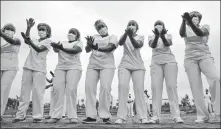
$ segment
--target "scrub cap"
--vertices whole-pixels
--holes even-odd
[[[51,28],[48,24],[44,23],[39,23],[37,27],[38,30],[41,26],[45,26],[47,30],[47,37],[50,38],[51,36]]]

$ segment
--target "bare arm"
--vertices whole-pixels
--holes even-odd
[[[83,51],[82,50],[79,46],[75,46],[72,48],[65,48],[61,47],[63,48],[59,49],[69,54],[76,54]]]
[[[125,32],[123,36],[121,37],[119,41],[119,45],[122,46],[125,42],[127,37],[127,33]]]
[[[171,40],[166,38],[165,35],[161,35],[161,40],[162,38],[163,43],[165,46],[169,46],[172,45],[172,41]]]
[[[143,41],[139,40],[137,40],[133,37],[135,36],[129,36],[131,42],[134,48],[139,48],[143,47]]]
[[[116,46],[112,43],[109,43],[106,47],[102,47],[98,49],[98,51],[105,52],[110,52],[114,50],[115,48],[116,50]]]
[[[186,37],[186,20],[183,20],[181,24],[180,31],[179,30],[180,36],[183,37],[181,38]]]
[[[155,36],[154,40],[150,40],[149,42],[149,46],[152,48],[156,48],[159,37],[158,35],[156,36]]]
[[[21,44],[20,40],[16,38],[14,39],[6,35],[4,32],[0,31],[0,36],[4,38],[4,40],[5,40],[9,43],[13,45],[21,45]]]

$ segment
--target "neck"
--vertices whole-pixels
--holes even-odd
[[[73,40],[71,41],[67,41],[70,43],[74,42],[75,41],[77,40]]]
[[[42,41],[46,39],[47,37],[43,38],[40,38],[39,41]]]
[[[108,34],[104,35],[101,35],[102,38],[105,37],[109,36],[108,35]]]

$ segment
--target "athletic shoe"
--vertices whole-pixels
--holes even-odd
[[[207,119],[199,119],[195,120],[196,125],[197,124],[204,123],[209,123],[209,118],[205,118]]]
[[[97,123],[97,120],[95,118],[87,117],[86,119],[82,120],[82,123],[85,124],[92,124]]]
[[[47,116],[47,117],[44,118],[46,119],[51,119],[51,116]]]
[[[159,118],[154,119],[153,116],[149,121],[150,124],[158,124],[159,122]]]
[[[118,124],[125,124],[127,122],[125,120],[118,118],[120,119],[118,119],[113,123]]]
[[[112,123],[110,119],[111,118],[103,118],[102,121],[103,119],[103,123],[107,124],[111,124]]]
[[[176,123],[184,123],[184,121],[180,118],[182,117],[177,117],[173,119],[173,122]]]
[[[78,124],[78,120],[75,118],[71,118],[70,120],[69,118],[69,123],[72,124]]]
[[[16,119],[18,118],[14,119],[13,118],[12,123],[22,122],[26,122],[26,118],[20,119]]]
[[[45,122],[51,124],[56,123],[61,119],[56,118],[52,118],[47,121]]]
[[[143,118],[145,119],[141,119],[141,124],[148,124],[149,122],[147,118]]]
[[[35,118],[34,120],[33,118],[33,123],[40,123],[44,121],[41,119]]]

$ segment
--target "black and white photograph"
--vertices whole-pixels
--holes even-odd
[[[220,128],[220,1],[1,1],[1,29],[0,33],[1,41],[1,115],[0,120],[1,128],[94,128],[107,129],[138,128]]]

